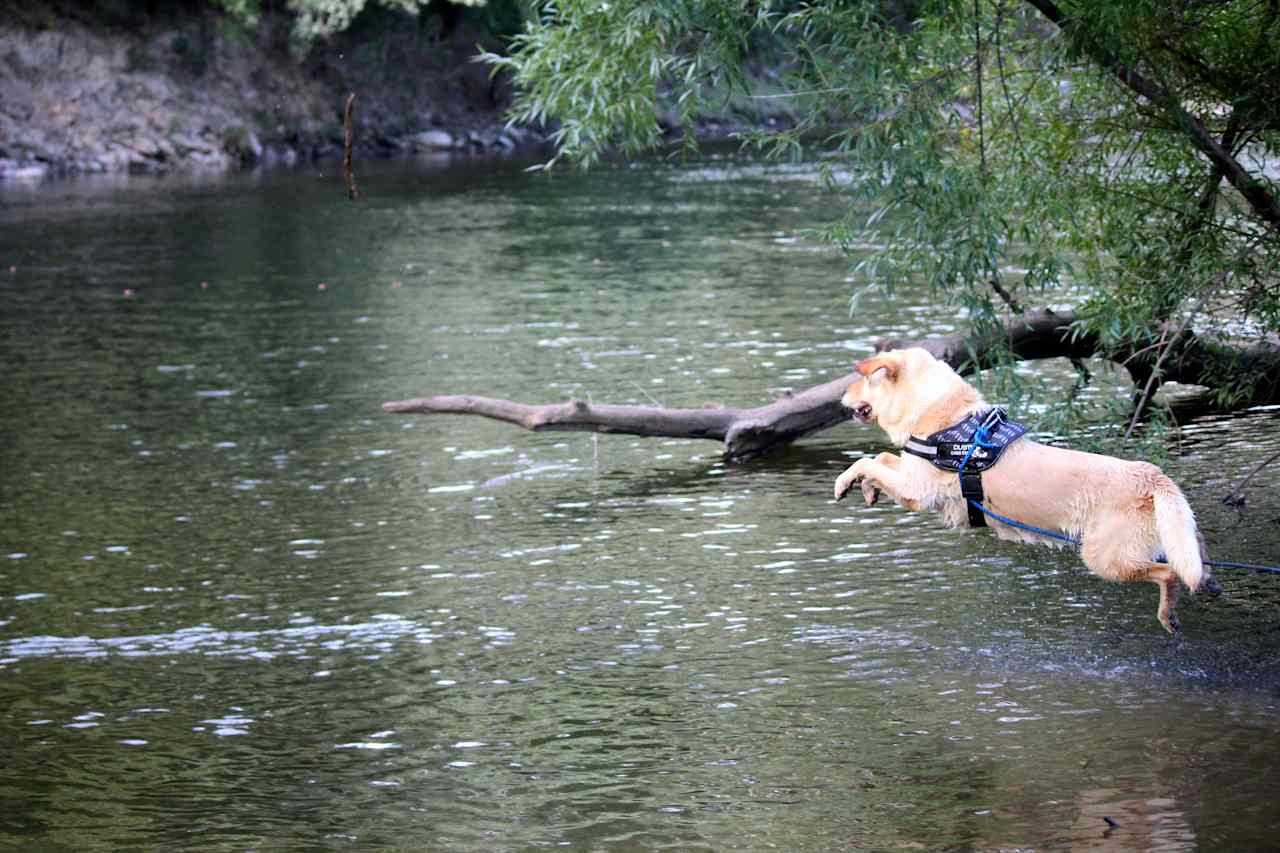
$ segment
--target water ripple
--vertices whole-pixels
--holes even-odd
[[[390,617],[382,620],[346,625],[313,625],[253,631],[220,630],[206,625],[196,626],[168,633],[106,638],[37,636],[12,639],[0,643],[0,665],[31,658],[97,658],[115,655],[129,657],[150,657],[177,654],[191,654],[269,659],[278,655],[296,655],[320,647],[329,650],[374,648],[388,642],[404,640],[420,643],[429,643],[446,636],[411,620]],[[486,629],[494,640],[508,639],[510,634],[502,629]]]

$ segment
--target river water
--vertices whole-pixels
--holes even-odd
[[[1183,636],[1171,640],[1155,621],[1156,589],[1098,581],[1069,553],[997,542],[987,531],[944,531],[935,517],[830,501],[832,478],[862,452],[884,449],[876,431],[849,424],[746,467],[721,464],[715,443],[525,431],[477,418],[384,415],[381,401],[437,393],[478,393],[523,401],[754,405],[841,374],[881,336],[951,332],[961,317],[921,291],[869,295],[849,314],[848,260],[803,235],[839,212],[840,199],[821,194],[812,164],[769,165],[725,153],[538,176],[492,160],[443,168],[381,163],[362,176],[363,199],[348,203],[336,175],[309,170],[253,176],[64,182],[0,195],[0,848],[53,850],[578,849],[780,850],[921,849],[1246,850],[1280,846],[1275,792],[1280,786],[1280,579],[1221,571],[1225,600],[1183,599]],[[1216,558],[1280,563],[1280,500],[1274,468],[1254,480],[1244,510],[1219,503],[1228,486],[1280,442],[1276,410],[1186,423],[1168,470],[1185,487]]]

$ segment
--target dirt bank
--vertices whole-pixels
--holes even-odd
[[[244,165],[287,163],[339,153],[342,145],[342,107],[348,93],[357,92],[356,143],[363,157],[453,148],[507,149],[542,140],[542,133],[526,128],[505,129],[503,115],[511,94],[504,81],[491,79],[486,67],[471,61],[479,45],[494,47],[494,39],[469,24],[425,14],[416,18],[385,11],[365,14],[351,30],[299,59],[290,53],[287,20],[267,18],[251,32],[199,4],[101,4],[86,12],[84,4],[17,4],[0,0],[0,180],[40,178],[81,173],[239,167]]]

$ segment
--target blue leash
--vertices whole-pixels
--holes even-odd
[[[969,503],[986,515],[1009,526],[1030,532],[1079,547],[1081,543],[1079,539],[1011,519],[997,513],[970,499]],[[1256,564],[1222,561],[1202,560],[1203,564],[1218,568],[1238,569],[1262,573],[1280,574],[1280,567],[1265,566]]]
[[[1079,539],[1057,532],[1027,524],[1001,515],[989,509],[979,502],[969,499],[968,503],[985,515],[1009,526],[1079,547],[1082,543]],[[1239,569],[1262,573],[1280,574],[1280,567],[1276,567],[1245,563],[1222,561],[1201,560],[1204,564],[1217,568]],[[988,433],[986,426],[980,426],[975,432],[972,445],[961,463],[960,470],[964,470],[977,447],[989,448]]]

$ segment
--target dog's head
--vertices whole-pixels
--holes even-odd
[[[903,444],[910,435],[916,420],[933,406],[965,389],[972,390],[946,363],[938,360],[922,347],[884,352],[858,362],[854,367],[860,377],[851,384],[840,401],[859,422],[878,424],[895,444]],[[961,396],[979,399],[975,391]],[[966,399],[958,402],[965,406],[973,401]]]

